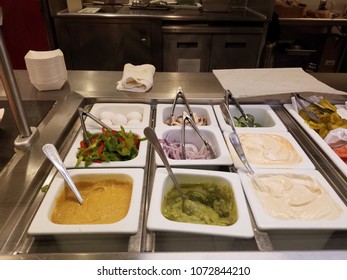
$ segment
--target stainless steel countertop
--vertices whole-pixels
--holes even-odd
[[[99,12],[91,14],[81,13],[70,13],[66,10],[61,11],[57,13],[56,17],[84,17],[88,18],[92,17],[107,18],[155,18],[165,20],[170,20],[209,21],[219,21],[252,22],[263,22],[271,20],[265,16],[250,9],[234,9],[230,12],[226,13],[218,12],[204,12],[200,10],[196,9],[184,9],[178,8],[167,10],[160,10],[132,9],[128,6],[124,6],[117,12]],[[93,7],[99,7],[97,6],[93,5]]]
[[[116,84],[122,77],[122,72],[106,71],[84,71],[68,70],[68,80],[61,90],[49,91],[40,92],[31,84],[26,70],[16,70],[15,73],[19,89],[22,95],[23,100],[56,100],[62,102],[73,91],[78,92],[82,92],[87,95],[91,94],[101,99],[104,98],[137,99],[152,100],[172,99],[175,95],[178,87],[181,86],[189,97],[195,99],[204,99],[222,98],[224,91],[219,82],[212,73],[170,73],[156,72],[154,78],[153,87],[148,93],[118,92],[116,89]],[[4,91],[0,87],[0,98],[6,98]]]
[[[189,98],[206,99],[222,98],[224,94],[224,90],[212,72],[193,73],[156,72],[154,76],[153,88],[148,93],[118,92],[116,89],[116,82],[122,79],[122,71],[90,71],[68,70],[68,80],[64,86],[59,90],[51,91],[39,91],[31,84],[28,74],[26,70],[15,70],[14,72],[23,100],[52,100],[63,101],[72,91],[81,92],[93,92],[100,97],[104,95],[119,98],[133,98],[131,97],[150,99],[171,99],[176,93],[178,86],[182,86]],[[330,86],[334,87],[335,89],[347,92],[347,82],[346,84],[347,73],[311,73],[311,75]],[[0,82],[0,99],[6,99],[5,93]]]
[[[26,248],[28,244],[17,244],[25,236],[27,223],[22,222],[31,219],[43,196],[38,190],[52,175],[50,168],[45,168],[48,162],[41,151],[42,145],[46,143],[56,144],[64,154],[72,141],[68,136],[80,130],[75,124],[77,117],[77,108],[90,102],[126,102],[133,101],[155,104],[159,102],[171,103],[178,87],[182,87],[188,99],[195,103],[218,103],[224,98],[224,91],[213,73],[156,73],[154,79],[154,87],[147,93],[116,92],[116,82],[122,78],[122,72],[95,71],[68,71],[68,81],[61,90],[41,92],[37,91],[30,83],[27,71],[18,69],[15,74],[23,100],[53,100],[58,101],[38,127],[40,134],[39,138],[27,152],[18,152],[5,170],[0,175],[0,259],[29,259],[33,258],[46,259],[101,259],[156,259],[160,258],[199,259],[214,259],[218,258],[243,259],[347,259],[347,251],[323,251],[239,252],[160,253],[137,253],[131,252],[123,253],[58,254],[27,254],[19,249]],[[347,91],[346,74],[338,73],[317,73],[313,75],[336,89]],[[276,96],[241,99],[242,102],[267,102],[280,104],[289,100],[289,95],[280,95]],[[0,99],[6,99],[4,92],[0,89]],[[344,100],[343,96],[334,96],[333,99]]]

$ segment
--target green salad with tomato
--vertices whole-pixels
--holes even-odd
[[[101,133],[92,133],[87,130],[87,136],[91,144],[88,146],[86,139],[84,139],[80,142],[80,146],[78,150],[77,157],[77,162],[75,167],[78,167],[83,161],[85,168],[89,166],[93,163],[109,162],[114,161],[125,161],[130,160],[134,158],[138,155],[140,142],[146,138],[139,138],[139,136],[131,131],[126,132],[122,126],[119,130],[110,130],[103,128]]]

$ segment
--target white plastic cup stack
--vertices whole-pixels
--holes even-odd
[[[61,89],[67,80],[67,72],[63,52],[59,49],[49,51],[36,51],[30,50],[24,57],[29,76],[31,82],[37,89],[41,91],[52,90],[56,90]]]

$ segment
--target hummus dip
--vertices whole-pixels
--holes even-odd
[[[83,198],[83,202],[81,206],[68,186],[65,186],[63,190],[59,195],[56,201],[51,217],[51,222],[58,224],[109,224],[117,222],[124,218],[127,214],[130,204],[132,192],[132,181],[124,178],[119,178],[115,175],[113,176],[109,175],[103,176],[98,175],[93,178],[89,175],[88,179],[84,178],[74,180],[76,186]]]
[[[252,183],[258,198],[266,212],[275,218],[287,220],[291,219],[298,220],[330,220],[337,219],[342,214],[342,210],[333,200],[325,189],[313,177],[303,174],[260,174],[252,176]]]
[[[188,215],[182,211],[182,199],[176,188],[171,188],[164,197],[162,208],[163,215],[168,219],[173,221],[191,223],[211,225],[226,226],[234,224],[238,220],[237,208],[233,192],[229,186],[220,186],[210,183],[202,183],[198,184],[180,184],[183,191],[187,196],[196,206],[192,215]]]

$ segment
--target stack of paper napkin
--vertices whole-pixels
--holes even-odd
[[[31,83],[40,91],[49,90],[56,90],[61,88],[67,80],[67,72],[63,52],[59,49],[51,51],[35,51],[31,50],[27,53],[25,57],[25,61]]]

